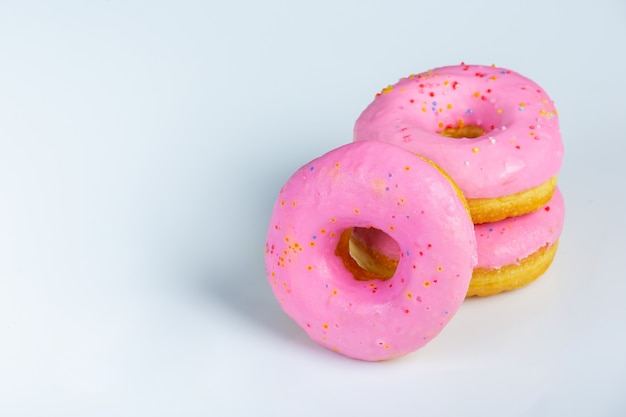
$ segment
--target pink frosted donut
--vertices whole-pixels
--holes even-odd
[[[265,251],[267,277],[276,297],[287,314],[302,327],[313,340],[326,347],[349,357],[370,361],[390,359],[416,350],[435,337],[453,316],[464,299],[476,260],[475,234],[462,197],[457,189],[435,166],[419,157],[394,146],[377,142],[359,142],[342,146],[301,167],[281,189],[271,217]],[[349,255],[348,241],[352,227],[371,227],[387,233],[398,245],[401,256],[391,277],[367,274]]]
[[[558,240],[562,231],[565,215],[565,207],[562,195],[557,186],[551,200],[535,212],[493,223],[476,225],[475,230],[477,240],[478,260],[468,292],[468,296],[484,296],[515,289],[523,286],[533,281],[544,273],[552,263],[558,247]]]
[[[354,141],[372,140],[391,143],[432,160],[453,178],[466,196],[475,223],[491,222],[533,211],[551,198],[563,157],[563,148],[557,114],[551,99],[536,83],[512,71],[492,66],[461,65],[434,69],[402,79],[397,83],[382,90],[355,122]]]
[[[558,240],[563,227],[565,210],[563,198],[557,186],[551,200],[537,211],[497,222],[475,226],[477,244],[478,262],[474,270],[467,296],[484,296],[515,289],[532,282],[547,270],[555,255],[558,245]],[[367,228],[354,228],[351,235],[351,243],[353,250],[359,254],[358,262],[366,268],[371,258],[382,258],[376,262],[393,266],[400,257],[400,252],[394,241],[387,235],[375,229]]]

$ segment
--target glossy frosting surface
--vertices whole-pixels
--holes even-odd
[[[285,312],[301,326],[313,340],[328,348],[350,357],[365,360],[382,360],[404,355],[419,348],[435,337],[453,316],[464,299],[476,260],[476,245],[473,227],[464,204],[449,181],[432,165],[420,158],[395,146],[378,142],[355,142],[336,149],[300,168],[280,190],[270,222],[265,249],[267,277],[275,295]],[[397,242],[402,254],[395,273],[389,280],[357,281],[335,254],[342,231],[352,227],[373,227],[384,231]]]
[[[563,150],[557,112],[551,99],[541,87],[524,76],[507,69],[490,66],[468,65],[463,64],[435,69],[401,79],[398,83],[383,89],[357,119],[354,130],[354,141],[372,140],[392,143],[434,161],[455,180],[468,199],[491,198],[518,193],[540,185],[558,173],[561,166]],[[478,125],[484,131],[483,135],[473,139],[467,138],[456,139],[442,136],[444,129]]]

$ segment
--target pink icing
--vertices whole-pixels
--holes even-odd
[[[564,201],[561,193],[557,186],[551,200],[539,209],[531,213],[521,216],[506,219],[498,222],[475,225],[475,231],[477,242],[478,262],[476,268],[495,269],[514,264],[534,253],[542,247],[549,247],[557,241],[563,228],[565,213]],[[391,238],[378,230],[357,228],[353,232],[353,237],[375,251],[382,254],[391,259],[398,259],[400,255]]]
[[[489,269],[494,269],[509,265],[516,264],[542,247],[549,247],[557,241],[563,228],[565,212],[564,200],[557,186],[551,200],[541,208],[531,213],[493,223],[488,223],[475,226],[478,252],[478,262],[477,267]]]
[[[377,142],[357,142],[340,147],[303,166],[288,180],[279,193],[270,222],[265,249],[267,277],[276,297],[287,314],[303,328],[312,339],[324,346],[350,357],[365,360],[382,360],[404,355],[421,347],[437,335],[453,316],[464,299],[476,260],[475,237],[472,224],[463,204],[448,181],[431,165],[420,158],[397,147]],[[357,281],[334,253],[341,233],[350,227],[374,227],[388,233],[400,246],[401,256],[395,274],[388,280]]]
[[[557,114],[551,99],[536,83],[510,70],[495,67],[462,64],[434,69],[417,75],[412,75],[381,91],[355,122],[354,141],[372,140],[392,143],[432,160],[443,168],[457,183],[467,198],[493,198],[517,193],[538,186],[557,174],[561,166],[563,148]],[[487,132],[482,136],[474,139],[455,139],[442,136],[437,133],[449,127],[457,127],[460,119],[464,125],[478,125]]]

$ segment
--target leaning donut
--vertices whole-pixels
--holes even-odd
[[[534,211],[551,199],[563,156],[563,149],[557,113],[552,101],[541,87],[524,76],[504,68],[463,64],[434,69],[402,79],[397,83],[382,90],[355,122],[354,141],[374,140],[391,143],[432,160],[452,177],[467,198],[473,220],[476,224],[496,221]]]
[[[455,313],[464,299],[476,260],[475,234],[462,195],[438,168],[421,158],[392,145],[376,142],[357,142],[340,147],[301,167],[280,190],[270,221],[265,252],[267,277],[275,295],[285,312],[319,344],[350,357],[369,361],[390,359],[418,349],[438,334]],[[396,268],[388,274],[368,273],[350,257],[349,238],[352,227],[375,228],[389,235],[396,243],[401,255]]]

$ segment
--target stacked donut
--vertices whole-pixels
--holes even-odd
[[[355,123],[354,141],[379,141],[393,144],[432,160],[454,179],[467,199],[477,238],[478,260],[467,295],[485,296],[521,287],[538,278],[550,265],[555,255],[564,219],[564,200],[555,184],[564,154],[557,114],[551,99],[536,83],[510,70],[496,67],[460,64],[431,70],[404,78],[394,85],[386,87],[363,112]],[[371,252],[381,247],[380,252],[393,260],[398,256],[386,249],[388,237],[373,230],[358,229],[352,234],[356,245],[363,248],[366,241]]]
[[[270,221],[265,248],[267,278],[284,311],[317,343],[349,357],[370,361],[390,359],[412,352],[432,340],[454,315],[467,296],[493,294],[525,285],[540,276],[549,266],[555,254],[564,218],[563,199],[555,184],[563,153],[556,110],[543,90],[527,78],[506,69],[461,64],[410,76],[382,90],[356,121],[353,142],[333,150],[301,167],[281,188]]]

